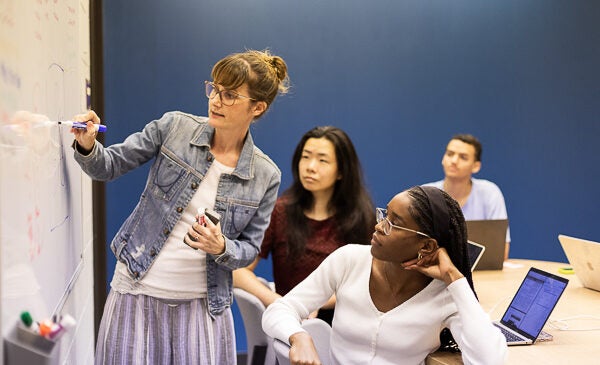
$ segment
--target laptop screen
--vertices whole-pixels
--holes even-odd
[[[502,324],[532,339],[537,338],[566,287],[569,280],[532,267],[526,276],[501,320]]]
[[[499,270],[503,269],[503,265],[505,253],[506,234],[508,225],[508,219],[503,219],[499,220],[472,220],[466,221],[468,237],[468,240],[484,245],[486,249],[476,269],[479,270]]]
[[[472,241],[467,241],[467,249],[471,271],[473,271],[483,254],[485,250],[485,246],[482,245]]]

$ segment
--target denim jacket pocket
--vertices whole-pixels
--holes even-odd
[[[255,214],[258,208],[258,202],[248,201],[241,201],[237,200],[235,201],[230,201],[227,210],[227,221],[224,234],[231,239],[237,238],[242,231],[246,228],[248,224]]]
[[[184,180],[182,177],[186,175],[186,169],[168,156],[162,153],[160,153],[155,164],[155,172],[151,178],[152,184],[152,192],[157,197],[169,201],[178,190],[178,186],[182,184]]]

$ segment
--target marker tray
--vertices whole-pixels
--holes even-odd
[[[26,327],[19,321],[7,335],[4,340],[4,347],[5,365],[39,364],[40,365],[57,365],[59,362],[59,354],[57,342],[46,338]]]

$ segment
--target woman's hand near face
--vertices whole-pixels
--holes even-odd
[[[404,262],[403,265],[405,269],[417,271],[432,278],[444,281],[447,285],[463,277],[462,273],[457,269],[451,260],[445,248],[439,248],[425,256]]]
[[[290,336],[289,340],[291,345],[289,356],[291,365],[320,365],[322,364],[315,347],[312,337],[306,332],[299,332]]]

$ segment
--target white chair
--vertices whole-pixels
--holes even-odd
[[[272,338],[268,337],[262,329],[262,315],[265,311],[265,307],[261,301],[255,296],[240,288],[233,288],[233,294],[241,314],[246,334],[248,354],[247,361],[247,365],[276,365],[277,361],[272,346]],[[272,288],[266,280],[259,278],[267,286]]]
[[[317,318],[309,319],[302,322],[302,327],[311,335],[320,359],[323,365],[330,365],[332,364],[330,352],[330,338],[332,329],[327,323],[322,320]],[[289,354],[290,347],[284,342],[275,338],[273,341],[273,351],[274,351],[279,365],[290,365]]]

